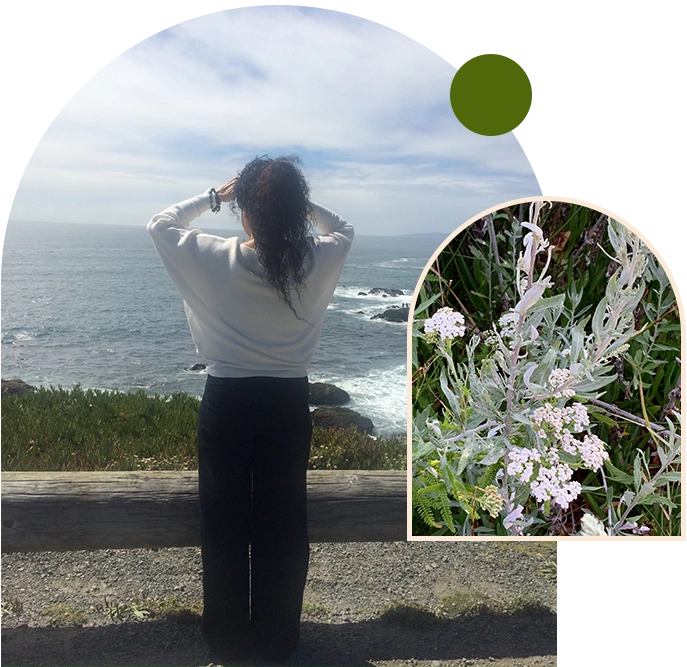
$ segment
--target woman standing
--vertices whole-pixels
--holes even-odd
[[[312,428],[308,404],[307,370],[321,332],[328,303],[333,295],[353,238],[353,228],[336,214],[309,201],[309,187],[293,158],[262,158],[250,161],[235,179],[155,215],[147,225],[163,264],[185,302],[186,313],[197,353],[207,360],[208,377],[200,410],[198,429],[199,487],[204,599],[203,634],[220,659],[248,659],[254,649],[263,659],[286,660],[296,647],[309,554],[306,514],[306,474]],[[250,240],[226,239],[186,228],[207,209],[217,212],[225,201],[240,209],[242,224]],[[309,233],[311,219],[323,234],[313,238]]]

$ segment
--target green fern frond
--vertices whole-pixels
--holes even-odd
[[[418,483],[414,479],[412,489],[412,501],[414,510],[415,510],[424,523],[433,528],[438,528],[441,526],[434,520],[433,504],[429,498],[423,493],[425,487],[423,487]]]
[[[448,496],[446,493],[444,486],[444,493],[438,495],[437,499],[441,504],[441,515],[444,521],[451,532],[455,534],[456,530],[453,522],[453,518]]]
[[[428,486],[424,486],[417,480],[413,480],[412,495],[413,507],[424,522],[432,528],[438,528],[442,527],[436,522],[436,513],[438,513],[452,533],[456,532],[453,520],[450,503],[445,484],[434,480],[434,483]]]
[[[495,485],[497,473],[503,468],[503,461],[498,461],[494,463],[487,468],[477,482],[476,486],[483,488],[493,485]]]

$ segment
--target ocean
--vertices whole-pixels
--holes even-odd
[[[145,227],[66,223],[8,222],[2,260],[1,329],[3,379],[19,378],[35,386],[83,387],[125,391],[143,389],[146,393],[162,395],[181,391],[201,396],[206,373],[189,369],[201,361],[195,353],[180,299],[160,262]],[[377,434],[385,436],[406,431],[406,326],[371,317],[390,307],[408,303],[424,267],[442,240],[439,236],[383,237],[357,235],[327,315],[319,346],[310,369],[310,381],[332,382],[352,395],[348,407],[373,420]],[[375,287],[403,290],[399,296],[363,295]],[[228,229],[214,233],[229,235]]]

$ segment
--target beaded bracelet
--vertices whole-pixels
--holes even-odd
[[[218,213],[221,208],[221,203],[219,199],[215,189],[211,188],[209,192],[210,196],[210,200],[211,210],[214,213]]]

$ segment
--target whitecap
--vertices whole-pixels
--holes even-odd
[[[351,396],[351,401],[345,406],[372,420],[377,435],[388,436],[405,433],[407,414],[406,373],[406,364],[384,369],[372,369],[363,375],[355,377],[340,377],[334,376],[315,378],[311,377],[311,381],[320,381],[332,383],[344,390]]]
[[[407,302],[409,297],[404,290],[402,295],[393,296],[385,294],[370,294],[370,290],[376,287],[338,286],[335,292],[335,297],[339,297],[345,299],[351,299],[369,301],[377,303],[394,303]]]
[[[25,331],[27,330],[23,330],[15,333],[7,332],[3,335],[2,340],[2,344],[13,344],[22,343],[35,340],[36,336],[35,332]]]

